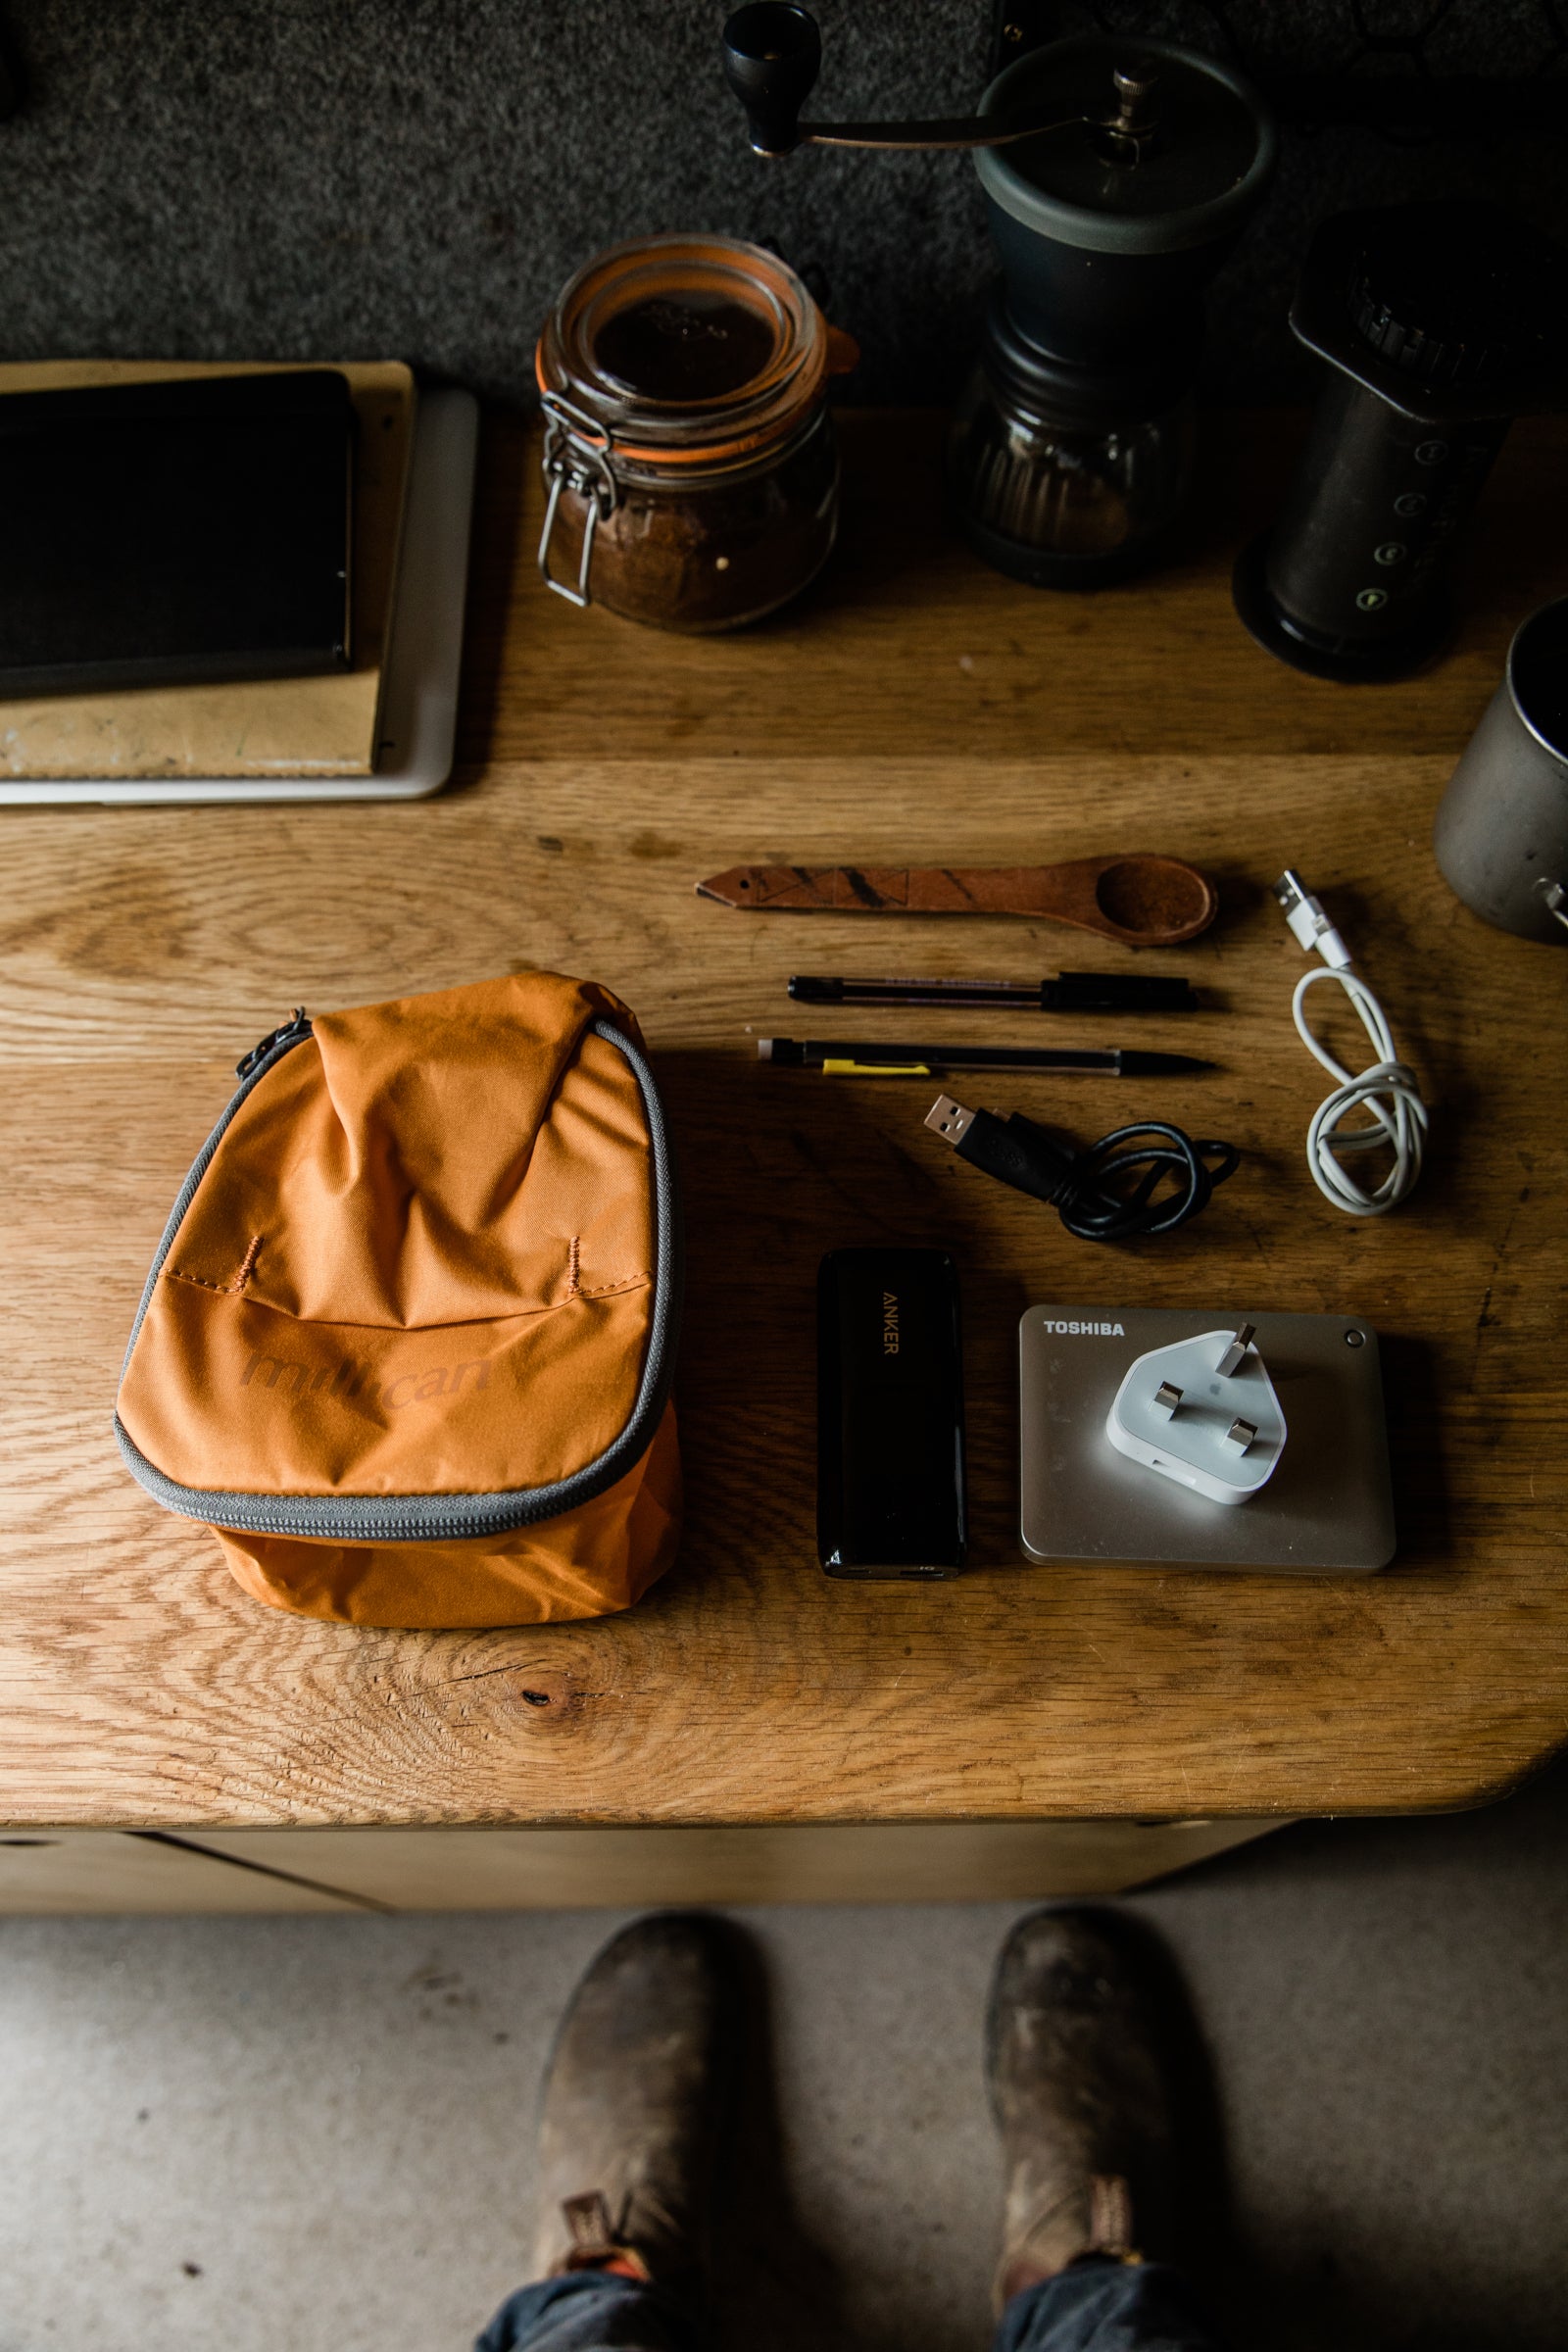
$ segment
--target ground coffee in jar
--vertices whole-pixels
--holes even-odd
[[[539,341],[536,366],[545,422],[543,467],[548,502],[538,560],[548,585],[576,604],[597,603],[628,618],[688,633],[721,630],[759,618],[796,596],[819,570],[835,542],[839,463],[823,397],[828,373],[855,361],[854,346],[831,329],[795,273],[768,251],[729,238],[663,236],[614,248],[588,263],[566,286]]]

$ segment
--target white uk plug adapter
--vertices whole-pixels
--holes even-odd
[[[1279,1462],[1288,1435],[1281,1406],[1255,1342],[1254,1327],[1246,1323],[1182,1340],[1139,1355],[1125,1374],[1107,1413],[1105,1428],[1111,1445],[1124,1455],[1222,1504],[1240,1505],[1264,1487]]]

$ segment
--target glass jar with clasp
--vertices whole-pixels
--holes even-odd
[[[855,346],[829,326],[799,277],[772,253],[729,237],[662,236],[617,247],[589,262],[565,287],[539,340],[536,368],[545,425],[542,465],[547,499],[538,561],[548,586],[580,608],[595,603],[629,619],[688,633],[723,630],[752,621],[787,603],[813,579],[833,549],[838,517],[839,465],[824,394],[830,373],[855,363]]]

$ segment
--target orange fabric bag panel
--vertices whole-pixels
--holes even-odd
[[[627,1608],[671,1563],[680,1531],[680,1477],[670,1389],[679,1307],[681,1244],[670,1151],[658,1093],[631,1013],[596,983],[527,974],[287,1024],[240,1063],[241,1087],[186,1179],[148,1279],[122,1371],[115,1431],[130,1472],[166,1507],[209,1524],[240,1584],[271,1605],[339,1622],[405,1627],[513,1626]]]

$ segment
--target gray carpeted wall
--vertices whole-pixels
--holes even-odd
[[[399,356],[501,397],[525,396],[539,318],[575,265],[600,246],[652,229],[717,228],[768,240],[827,282],[832,315],[859,336],[865,356],[851,396],[906,401],[949,396],[974,330],[989,269],[972,167],[966,159],[809,154],[769,166],[751,157],[718,72],[715,0],[0,0],[0,41],[21,73],[24,111],[0,126],[0,355]],[[1295,391],[1302,375],[1282,321],[1296,264],[1313,220],[1336,206],[1416,192],[1484,189],[1568,233],[1568,177],[1559,141],[1504,135],[1413,146],[1347,131],[1291,136],[1269,206],[1215,289],[1209,389],[1245,398]],[[1223,17],[1248,58],[1263,66],[1382,71],[1563,72],[1561,0],[1226,0]],[[991,0],[820,0],[827,56],[819,104],[858,112],[967,107],[985,79]],[[1214,5],[1103,0],[1102,19],[1219,46]],[[1367,48],[1429,27],[1420,55]]]

